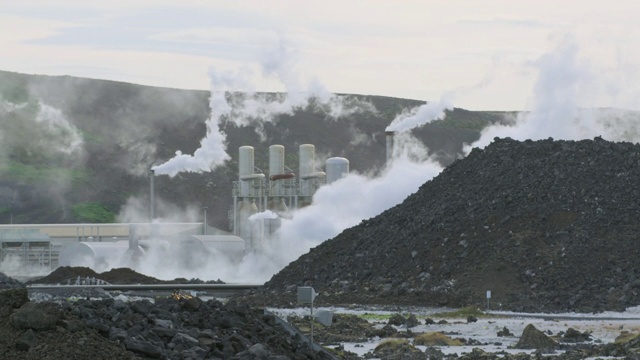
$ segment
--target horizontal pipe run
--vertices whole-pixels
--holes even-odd
[[[256,289],[262,286],[262,284],[126,284],[116,285],[112,284],[108,285],[50,285],[36,284],[27,286],[27,290],[41,290],[64,289],[92,289],[115,290],[247,290]]]

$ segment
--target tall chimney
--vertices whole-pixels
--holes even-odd
[[[150,221],[148,222],[152,223],[155,217],[155,189],[154,185],[155,171],[152,169],[149,170],[150,184],[150,200],[149,204],[150,208]]]
[[[386,139],[386,160],[388,164],[391,160],[393,156],[394,140],[394,136],[395,132],[393,131],[385,131]]]

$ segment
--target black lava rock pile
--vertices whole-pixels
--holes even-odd
[[[294,302],[297,285],[312,285],[318,293],[317,304],[385,304],[458,307],[472,305],[485,307],[487,290],[491,291],[491,309],[546,312],[619,310],[640,304],[640,189],[640,144],[614,143],[598,138],[580,141],[519,141],[497,138],[485,150],[475,149],[465,158],[455,162],[400,204],[316,247],[275,275],[251,300],[256,304],[276,306]]]
[[[24,284],[17,280],[12,278],[1,272],[0,273],[0,289],[20,288],[25,286]]]
[[[49,359],[53,360],[72,359],[226,359],[248,360],[253,359],[277,360],[290,359],[325,359],[327,355],[312,350],[307,342],[296,336],[291,336],[282,326],[277,324],[274,315],[264,315],[261,311],[232,301],[224,305],[216,300],[204,301],[198,298],[170,298],[158,299],[153,304],[147,300],[128,302],[111,298],[100,300],[80,300],[73,302],[29,302],[26,288],[18,289],[0,290],[0,352],[2,360],[19,359]]]

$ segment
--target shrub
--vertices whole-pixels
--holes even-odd
[[[400,347],[400,346],[409,344],[408,340],[407,339],[399,338],[385,338],[376,346],[375,351],[383,350],[384,349],[394,349]]]
[[[453,339],[442,333],[438,332],[428,332],[416,336],[414,340],[414,345],[437,346],[462,346],[463,344],[461,340],[457,339]]]

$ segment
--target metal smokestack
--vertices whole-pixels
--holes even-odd
[[[390,163],[393,156],[394,141],[394,137],[395,133],[396,132],[387,130],[386,132],[385,130],[386,140],[386,159],[387,163]]]
[[[152,223],[155,217],[155,189],[154,185],[155,171],[152,169],[149,170],[150,184],[150,200],[149,204],[150,208],[150,221],[148,222]]]

